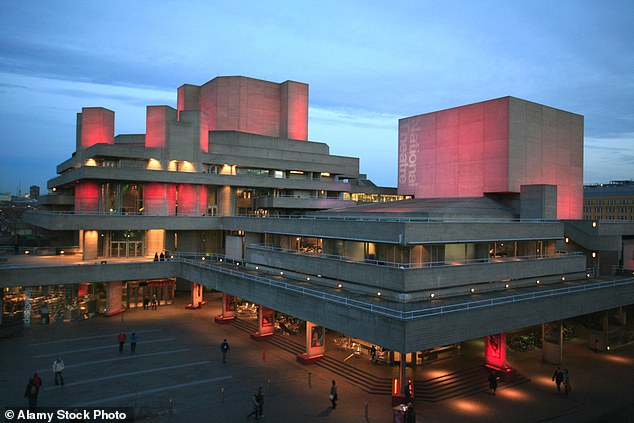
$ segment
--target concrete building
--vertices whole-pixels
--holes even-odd
[[[571,246],[591,244],[598,238],[581,230],[573,233],[577,220],[581,217],[583,117],[510,97],[401,120],[399,127],[399,193],[376,187],[360,175],[358,158],[330,155],[328,145],[307,140],[308,86],[297,82],[274,83],[241,77],[218,77],[201,86],[180,86],[177,107],[147,106],[146,134],[114,135],[114,112],[101,108],[84,108],[77,118],[77,151],[57,168],[58,176],[48,182],[50,194],[41,200],[49,210],[28,213],[26,220],[41,229],[77,235],[83,266],[8,266],[0,269],[2,287],[103,284],[105,314],[112,315],[137,306],[151,292],[168,301],[176,278],[191,285],[191,307],[203,304],[202,286],[223,292],[223,312],[216,320],[221,323],[235,319],[238,301],[259,304],[257,338],[273,334],[275,311],[306,321],[306,352],[297,358],[306,364],[326,354],[325,328],[354,339],[358,349],[378,344],[400,368],[394,394],[405,393],[405,365],[418,365],[430,350],[479,337],[485,338],[484,361],[493,368],[506,372],[504,333],[532,325],[544,326],[544,360],[561,363],[563,352],[563,318],[610,310],[622,317],[632,313],[634,278],[599,279],[588,268],[589,250]],[[602,331],[591,345],[609,345],[607,320]],[[390,203],[397,195],[414,197]]]
[[[628,180],[626,181],[612,181],[609,183],[588,185],[584,186],[584,220],[599,221],[634,221],[634,181]]]

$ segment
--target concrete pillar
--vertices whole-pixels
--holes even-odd
[[[107,283],[106,284],[107,296],[107,300],[106,311],[103,316],[109,317],[125,311],[122,307],[122,281],[112,281]]]
[[[563,326],[562,321],[555,321],[555,322],[542,323],[542,360],[547,363],[554,364],[562,364],[563,360]]]
[[[235,214],[235,189],[229,186],[218,187],[217,193],[218,209],[218,216],[231,216]]]
[[[486,337],[485,350],[485,365],[499,371],[505,371],[509,368],[506,364],[506,347],[505,332],[500,334],[490,335]]]
[[[83,242],[82,243],[82,250],[83,254],[82,256],[83,260],[92,260],[98,258],[98,246],[99,236],[98,231],[92,230],[83,230],[82,233]]]
[[[186,308],[194,309],[198,308],[204,304],[203,297],[203,285],[195,283],[191,283],[191,303]]]
[[[229,294],[223,293],[221,314],[215,317],[215,321],[218,323],[225,323],[235,319],[236,315],[236,308],[235,297]]]
[[[274,334],[274,310],[260,305],[258,308],[258,331],[252,334],[251,333],[251,338],[259,340],[265,337],[270,336]]]
[[[311,364],[324,356],[326,347],[325,336],[325,327],[306,321],[306,352],[298,355],[296,360],[303,364]]]

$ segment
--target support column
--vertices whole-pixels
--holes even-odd
[[[602,351],[606,351],[608,346],[608,313],[607,311],[602,314],[601,319],[600,329],[596,329],[588,331],[588,341],[589,347],[593,350],[598,352]]]
[[[251,334],[251,338],[257,340],[263,339],[265,337],[270,336],[274,334],[274,310],[260,305],[258,308],[258,331]]]
[[[490,335],[486,337],[485,350],[485,366],[494,369],[494,370],[506,372],[510,370],[506,363],[506,337],[504,332],[500,334]]]
[[[563,325],[561,320],[559,321],[551,322],[542,324],[542,361],[552,364],[562,364],[563,360]]]
[[[406,367],[407,353],[399,352],[400,359],[399,363],[399,367],[398,376],[393,378],[392,385],[392,405],[396,406],[400,404],[406,403],[408,387],[408,382],[406,378]]]
[[[197,309],[202,307],[205,303],[203,299],[203,285],[196,283],[192,283],[191,290],[191,303],[186,306],[187,309]]]
[[[93,230],[84,230],[79,232],[82,236],[82,250],[83,254],[82,259],[85,260],[92,260],[97,259],[98,255],[98,242],[99,236],[97,231]]]
[[[227,323],[235,319],[236,315],[236,308],[235,297],[229,294],[223,293],[221,314],[215,317],[215,321],[218,323]]]
[[[106,311],[103,316],[109,317],[121,313],[125,311],[122,307],[122,281],[111,281],[106,284],[107,296],[107,300]]]
[[[298,355],[297,357],[297,361],[305,365],[314,363],[325,355],[325,327],[306,321],[306,352]]]

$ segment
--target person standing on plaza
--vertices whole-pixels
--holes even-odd
[[[489,385],[490,391],[493,395],[495,395],[498,384],[497,376],[495,375],[494,371],[490,371],[488,378]]]
[[[153,294],[151,301],[151,306],[153,310],[157,310],[157,306],[158,302],[156,295],[157,294]]]
[[[55,385],[61,384],[63,387],[64,383],[62,373],[64,369],[64,363],[62,359],[58,356],[56,360],[55,360],[53,364],[52,369],[54,373],[55,381]]]
[[[222,362],[225,363],[226,363],[226,355],[228,350],[230,349],[227,339],[224,339],[222,343],[220,348],[222,353]]]
[[[262,387],[258,387],[258,389],[255,396],[258,406],[258,412],[257,416],[258,418],[262,418],[264,417],[263,412],[264,396],[262,391]]]
[[[123,350],[124,344],[127,337],[124,331],[122,329],[118,335],[119,349],[120,354]]]
[[[131,332],[130,339],[131,352],[134,353],[136,349],[137,337],[136,333],[134,330]]]
[[[569,374],[568,369],[564,369],[562,379],[564,386],[565,391],[565,395],[569,395],[568,394],[571,390],[571,385],[570,378]]]
[[[33,378],[30,378],[28,383],[26,387],[24,397],[28,398],[29,404],[29,409],[35,409],[37,406],[37,397],[39,393],[39,388],[33,380]]]
[[[34,384],[38,387],[38,393],[42,385],[42,380],[38,374],[39,373],[34,373],[33,378],[32,377]]]
[[[556,384],[557,390],[559,393],[561,390],[561,384],[563,380],[564,375],[560,368],[558,367],[553,374],[552,379]]]
[[[255,420],[259,420],[259,411],[260,405],[258,401],[257,395],[257,391],[252,397],[252,404],[253,408],[251,413],[249,413],[246,417],[248,420],[251,416],[255,416]]]
[[[338,397],[336,384],[335,380],[332,380],[332,384],[330,389],[329,398],[332,404],[332,409],[336,409]]]

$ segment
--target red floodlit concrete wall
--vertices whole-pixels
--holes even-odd
[[[144,215],[164,216],[173,215],[176,213],[176,187],[174,184],[154,183],[145,183],[143,190],[143,195]]]
[[[301,83],[291,81],[287,81],[281,84],[280,123],[280,136],[285,138],[301,140],[307,140],[308,132],[308,85]]]
[[[557,218],[562,219],[582,219],[583,193],[583,116],[510,97],[498,99],[402,119],[399,122],[398,193],[423,198],[481,196],[485,193],[519,193],[521,185],[548,184],[557,185]]]
[[[281,84],[238,76],[218,77],[199,87],[187,84],[178,88],[178,111],[187,110],[199,110],[208,116],[208,130],[234,130],[269,136],[307,140],[308,110],[308,85],[290,81]]]
[[[207,191],[205,186],[190,184],[180,184],[178,187],[178,215],[187,216],[200,216],[205,214],[207,202]]]
[[[176,110],[167,106],[148,106],[146,109],[146,130],[145,143],[146,147],[151,147],[162,148],[166,147],[167,143],[168,124],[172,122],[176,122],[177,117]]]
[[[82,108],[82,113],[77,114],[77,149],[85,149],[96,144],[114,144],[114,112],[110,110],[100,107]]]
[[[81,181],[75,185],[74,208],[75,212],[97,212],[99,207],[100,184],[94,181]]]
[[[508,99],[500,99],[416,116],[399,120],[398,190],[399,194],[415,196],[419,198],[480,196],[485,192],[507,192],[508,170]]]

